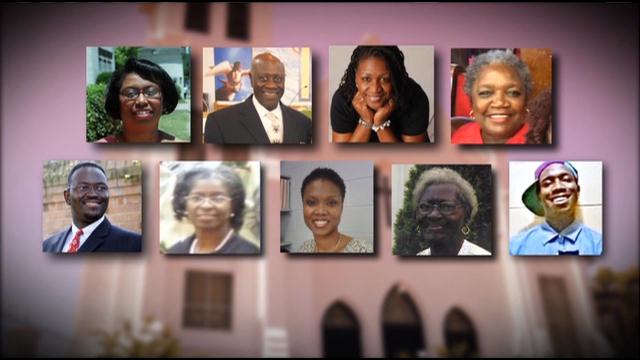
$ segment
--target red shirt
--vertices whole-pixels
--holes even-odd
[[[481,127],[476,121],[466,124],[459,128],[456,132],[452,134],[452,138],[451,140],[452,144],[484,144],[481,134]],[[529,126],[525,123],[512,137],[505,142],[505,144],[523,144],[527,142],[525,136],[529,130]]]

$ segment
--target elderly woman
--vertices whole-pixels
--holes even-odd
[[[533,86],[529,69],[526,64],[510,51],[494,50],[476,56],[466,70],[466,78],[464,90],[471,100],[472,108],[471,116],[475,121],[462,126],[452,134],[452,143],[459,144],[524,144],[526,135],[529,128],[525,120],[527,111],[527,103]]]
[[[313,239],[307,240],[294,252],[309,253],[368,253],[373,252],[364,240],[356,239],[348,235],[339,232],[338,228],[340,224],[346,190],[344,182],[340,176],[334,170],[327,168],[316,168],[302,182],[301,193],[303,204],[303,215],[305,223],[313,235]]]
[[[351,59],[338,88],[333,96],[331,106],[331,122],[334,142],[428,142],[427,131],[429,116],[429,101],[421,86],[408,76],[404,63],[404,55],[397,46],[358,46],[353,52]]]
[[[151,61],[141,59],[129,58],[125,64],[124,68],[114,73],[108,86],[105,104],[105,110],[112,118],[122,120],[122,129],[119,133],[107,136],[97,141],[99,143],[150,143],[169,142],[175,140],[175,137],[158,129],[160,117],[164,114],[169,114],[176,108],[179,97],[174,82],[164,69]]]
[[[206,168],[194,168],[179,175],[174,191],[172,202],[175,218],[180,221],[184,219],[193,224],[194,230],[193,234],[169,248],[167,253],[172,254],[258,254],[259,250],[257,246],[245,239],[237,233],[242,226],[245,203],[245,192],[241,179],[233,170],[226,166],[220,165],[213,170]]]
[[[451,256],[462,255],[491,255],[491,253],[464,238],[470,233],[469,225],[478,211],[478,202],[476,194],[471,184],[459,175],[456,171],[446,168],[433,168],[424,172],[417,181],[412,196],[412,203],[414,210],[414,214],[419,233],[423,240],[429,243],[430,247],[421,251],[417,255]]]

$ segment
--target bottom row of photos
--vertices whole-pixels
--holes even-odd
[[[299,254],[375,254],[374,229],[374,203],[384,208],[382,222],[390,221],[392,225],[392,253],[401,256],[490,256],[496,252],[494,221],[494,186],[491,165],[399,164],[392,167],[391,204],[387,189],[374,185],[374,164],[369,161],[341,161],[309,162],[282,161],[280,175],[280,252]],[[261,233],[261,170],[259,161],[231,162],[207,161],[166,161],[159,164],[159,250],[166,254],[224,254],[259,255],[265,234]],[[48,161],[43,166],[43,251],[58,253],[94,252],[139,252],[142,248],[142,169],[140,161],[122,160],[92,161]],[[509,254],[514,255],[601,255],[603,250],[602,237],[602,163],[597,161],[511,161],[509,168]],[[374,202],[374,192],[384,196]]]

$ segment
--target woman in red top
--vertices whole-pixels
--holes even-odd
[[[525,136],[529,129],[525,121],[527,110],[527,101],[532,89],[532,82],[530,73],[526,64],[510,51],[498,50],[493,50],[475,57],[466,71],[465,93],[470,97],[472,105],[472,117],[475,121],[461,127],[452,134],[452,143],[457,144],[524,144],[526,140]]]

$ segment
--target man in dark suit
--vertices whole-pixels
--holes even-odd
[[[68,187],[64,192],[65,203],[71,207],[72,221],[71,226],[45,240],[43,244],[43,252],[62,252],[66,253],[85,252],[139,252],[141,248],[141,235],[118,227],[110,223],[104,215],[108,207],[109,199],[109,190],[105,171],[99,164],[90,162],[81,162],[74,166],[68,176]]]
[[[254,94],[242,103],[214,112],[207,117],[205,129],[205,142],[220,144],[273,144],[277,143],[292,144],[310,144],[312,139],[312,128],[310,119],[303,114],[283,104],[280,100],[284,94],[285,86],[285,73],[284,66],[278,58],[269,53],[263,53],[254,57],[252,64],[250,76]]]

